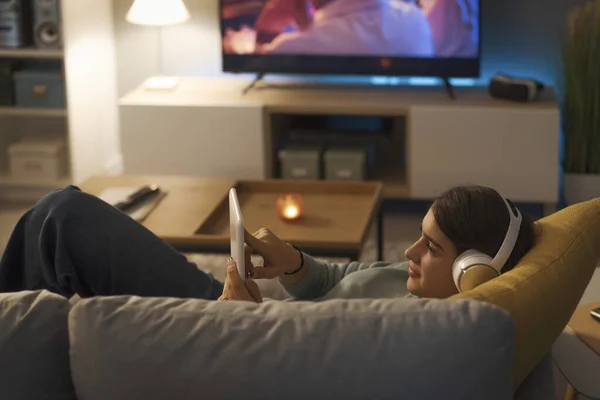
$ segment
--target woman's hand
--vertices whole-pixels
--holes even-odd
[[[262,301],[262,297],[259,289],[256,283],[248,277],[244,283],[239,275],[235,261],[230,260],[227,265],[227,273],[222,294],[217,301],[237,300],[261,303]]]
[[[296,271],[302,264],[302,256],[298,250],[280,239],[268,229],[262,228],[252,235],[246,231],[245,234],[246,266],[253,279],[273,279],[281,276],[288,272]],[[265,264],[261,267],[254,267],[249,258],[253,254],[261,255]]]

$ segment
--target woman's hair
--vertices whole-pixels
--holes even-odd
[[[510,220],[506,204],[498,192],[490,188],[478,186],[461,186],[450,189],[439,196],[433,203],[431,207],[436,223],[447,237],[453,242],[459,255],[469,249],[474,249],[492,257],[496,255],[506,235]],[[534,245],[536,235],[533,221],[529,216],[523,215],[519,235],[514,248],[507,262],[502,269],[502,273],[511,270]]]

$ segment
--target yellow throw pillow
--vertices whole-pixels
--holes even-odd
[[[600,257],[600,198],[571,206],[538,221],[539,233],[535,246],[519,263],[514,269],[474,289],[452,297],[452,299],[477,299],[494,304],[508,311],[514,321],[516,329],[514,362],[513,367],[514,386],[516,390],[534,368],[550,350],[552,345],[565,327],[578,304],[595,270]]]

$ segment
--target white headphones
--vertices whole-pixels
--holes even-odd
[[[501,275],[501,270],[508,260],[513,250],[519,235],[522,218],[521,214],[518,209],[512,207],[508,200],[503,198],[509,213],[510,221],[507,233],[501,246],[494,258],[475,249],[469,249],[458,256],[453,263],[452,272],[454,281],[460,293],[463,291],[461,288],[463,280],[466,274],[476,270],[487,269],[492,271],[497,276]]]

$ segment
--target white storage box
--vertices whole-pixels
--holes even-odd
[[[67,174],[66,145],[64,141],[56,140],[38,141],[28,140],[14,143],[13,145],[9,146],[10,170],[12,177],[19,179],[30,180],[57,180],[63,177]]]
[[[328,149],[324,155],[325,165],[325,179],[330,180],[357,181],[362,181],[366,179],[366,152],[362,149]]]

